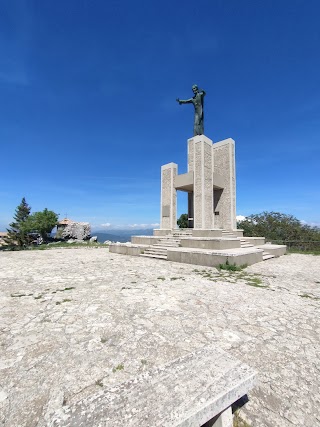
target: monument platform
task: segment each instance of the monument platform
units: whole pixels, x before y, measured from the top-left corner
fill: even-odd
[[[228,263],[231,265],[250,265],[280,256],[286,254],[286,245],[280,245],[266,244],[264,237],[242,237],[242,230],[235,230],[236,233],[226,230],[216,229],[208,230],[206,234],[204,230],[181,229],[170,230],[172,231],[167,230],[167,234],[156,235],[165,230],[154,230],[154,236],[133,236],[130,243],[119,243],[111,244],[109,248],[110,252],[128,255],[141,256],[184,263],[199,265],[216,267],[222,264]],[[197,236],[200,230],[204,235],[200,237]]]
[[[214,267],[227,263],[234,265],[249,265],[283,255],[286,251],[286,246],[266,244],[264,237],[243,237],[243,230],[237,229],[236,216],[236,178],[235,155],[235,141],[230,138],[218,142],[214,142],[204,135],[197,135],[187,140],[188,173],[178,175],[178,164],[171,162],[161,167],[161,174],[160,229],[154,230],[153,236],[132,236],[131,243],[123,244],[110,244],[110,252],[155,258],[172,261]],[[177,191],[188,192],[188,228],[182,229],[176,229],[177,223]]]

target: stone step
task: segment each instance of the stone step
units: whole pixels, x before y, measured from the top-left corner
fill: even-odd
[[[178,242],[182,239],[175,238],[169,239],[162,238],[160,239],[159,240],[159,241],[163,241],[174,242]]]
[[[145,249],[144,253],[156,254],[163,255],[167,255],[167,249],[165,248],[147,248],[149,249]]]
[[[240,246],[241,248],[245,248],[254,247],[254,245],[250,243],[243,243],[241,242]]]
[[[140,256],[145,257],[160,259],[167,260],[167,255],[163,255],[149,254],[143,253],[145,254],[140,254]]]
[[[224,237],[228,237],[237,238],[237,236],[231,231],[226,230],[222,230],[222,236]]]
[[[152,245],[152,246],[159,247],[178,247],[181,245],[178,243],[171,243],[165,242],[163,243],[157,243]]]
[[[180,233],[182,232],[174,232],[172,235],[173,237],[178,236],[192,236],[192,232],[184,233],[185,232]]]
[[[151,246],[156,247],[164,247],[162,248],[171,247],[177,247],[181,246],[179,244],[171,243],[157,243]]]
[[[263,254],[263,261],[273,258],[275,258],[275,255],[273,255],[269,253],[264,251]]]
[[[173,237],[180,236],[192,236],[192,233],[175,233],[174,232]]]

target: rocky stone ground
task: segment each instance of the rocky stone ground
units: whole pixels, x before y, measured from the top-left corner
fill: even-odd
[[[213,268],[166,262],[140,257],[131,257],[109,253],[107,249],[82,248],[16,252],[0,252],[0,425],[7,427],[33,427],[50,426],[51,415],[109,384],[117,384],[155,365],[159,365],[213,342],[259,371],[259,382],[250,395],[250,401],[241,414],[255,427],[283,427],[288,426],[311,427],[320,426],[320,315],[320,257],[294,254],[256,264],[240,272],[219,272]]]

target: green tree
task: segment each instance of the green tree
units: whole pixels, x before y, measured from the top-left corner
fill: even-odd
[[[13,222],[9,224],[10,229],[7,229],[8,234],[5,240],[9,245],[15,245],[19,247],[25,246],[28,242],[28,232],[26,226],[28,219],[30,215],[31,207],[27,203],[25,198],[23,196],[21,203],[17,207],[15,211],[14,220]]]
[[[250,215],[245,220],[237,222],[237,228],[244,229],[244,236],[250,236],[254,237],[263,236],[268,240],[275,242],[284,243],[291,242],[292,246],[317,247],[320,243],[320,229],[316,227],[312,227],[303,223],[293,216],[277,212],[261,212],[263,213]],[[311,245],[304,245],[309,241]]]
[[[178,220],[177,219],[177,224],[179,227],[180,228],[188,228],[188,214],[181,214]]]
[[[36,212],[29,216],[26,222],[26,227],[28,232],[37,231],[46,242],[47,236],[52,230],[56,225],[58,221],[58,214],[45,208],[42,212]]]

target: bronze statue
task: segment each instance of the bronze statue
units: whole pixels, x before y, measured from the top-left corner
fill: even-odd
[[[205,91],[201,89],[199,90],[198,86],[193,84],[192,89],[192,90],[194,94],[193,98],[192,98],[185,100],[180,100],[178,97],[176,100],[180,105],[183,104],[192,103],[194,106],[195,111],[194,124],[194,136],[196,135],[200,135],[204,134],[204,114],[203,110],[204,102]]]

